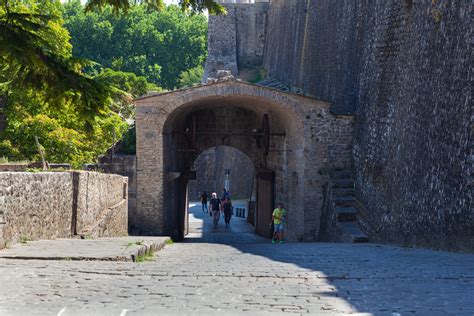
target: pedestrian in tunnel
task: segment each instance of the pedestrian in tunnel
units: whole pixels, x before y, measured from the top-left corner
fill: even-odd
[[[279,242],[280,243],[284,243],[283,234],[284,223],[286,219],[286,211],[283,207],[283,203],[279,203],[277,208],[273,211],[272,215],[272,219],[270,223],[270,227],[274,223],[274,233],[272,239],[272,243],[275,243],[277,238]]]
[[[230,225],[230,221],[232,214],[232,205],[231,201],[229,197],[226,197],[223,203],[223,207],[225,223],[226,227],[229,227]]]
[[[221,198],[222,203],[226,198],[229,198],[230,200],[230,195],[228,191],[224,188],[223,187],[223,192]]]
[[[212,193],[212,197],[210,201],[210,206],[213,218],[213,227],[216,228],[217,228],[219,219],[220,217],[220,211],[222,207],[222,203],[220,199],[217,197],[217,193],[213,192],[215,193]]]
[[[200,196],[200,198],[202,206],[202,211],[206,213],[208,212],[208,208],[207,204],[208,200],[208,195],[206,191],[204,191]]]

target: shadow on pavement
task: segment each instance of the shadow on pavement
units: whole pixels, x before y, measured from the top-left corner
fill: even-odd
[[[331,285],[335,290],[318,294],[344,300],[359,312],[377,315],[404,315],[413,313],[427,315],[474,315],[474,304],[471,300],[474,296],[474,255],[469,255],[384,245],[368,244],[295,243],[273,244],[267,239],[255,234],[253,229],[244,219],[233,217],[230,228],[225,227],[222,218],[217,229],[212,228],[212,219],[208,213],[202,213],[200,203],[192,203],[190,210],[190,233],[184,242],[197,242],[225,244],[236,249],[240,252],[269,258],[275,266],[275,275],[279,275],[278,267],[279,263],[298,265],[309,273],[315,272],[319,278]]]

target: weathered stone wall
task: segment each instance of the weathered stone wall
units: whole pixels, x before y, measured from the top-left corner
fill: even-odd
[[[472,157],[473,143],[472,69],[473,1],[414,1],[411,7],[392,1],[384,5],[380,4],[371,9],[367,23],[371,36],[366,36],[361,63],[358,122],[354,152],[358,198],[368,207],[367,221],[372,228],[374,240],[392,242],[453,250],[474,250],[473,163]]]
[[[236,21],[235,10],[229,8],[226,15],[210,16],[208,23],[208,30],[214,30],[219,29],[222,31],[218,32],[208,31],[208,55],[205,66],[204,80],[210,77],[215,77],[217,70],[230,70],[234,76],[238,74],[236,36]]]
[[[81,172],[76,174],[78,175],[78,184],[76,233],[80,235],[87,235],[93,237],[100,237],[112,236],[118,234],[126,234],[128,229],[127,216],[128,211],[127,198],[127,178],[117,175],[97,173],[95,172]],[[111,219],[116,217],[120,218],[118,227],[108,225]]]
[[[263,63],[263,59],[265,44],[265,40],[267,16],[267,12],[270,4],[268,3],[256,3],[253,5],[242,5],[235,7],[236,23],[237,63],[239,69],[260,67]]]
[[[0,245],[7,243],[14,243],[25,240],[64,238],[83,233],[92,237],[122,235],[127,233],[127,211],[126,180],[122,176],[101,174],[89,172],[43,172],[39,173],[17,172],[0,172]]]
[[[268,1],[261,1],[256,3],[252,3],[244,1],[228,2],[223,0],[222,4],[226,7],[227,14],[217,16],[213,15],[209,16],[208,39],[208,57],[206,61],[205,69],[204,80],[210,77],[216,77],[216,70],[230,70],[234,76],[238,75],[240,70],[244,68],[258,68],[262,66],[265,46],[265,40],[267,16],[269,5]]]
[[[101,158],[98,168],[106,173],[115,174],[121,175],[128,178],[128,221],[130,225],[129,230],[130,234],[134,234],[135,227],[131,224],[136,222],[136,204],[137,202],[136,197],[137,193],[136,166],[136,155],[115,154],[112,162],[109,156]]]
[[[474,249],[474,209],[472,205],[473,149],[472,76],[472,22],[473,2],[468,0],[454,1],[443,0],[431,1],[363,1],[341,0],[296,1],[272,0],[269,12],[264,63],[269,75],[308,94],[332,103],[332,111],[336,113],[357,112],[355,140],[353,153],[356,178],[356,194],[366,209],[366,222],[372,240],[455,250]]]
[[[224,186],[225,174],[226,169],[230,169],[230,191],[232,199],[247,199],[251,196],[252,184],[254,180],[254,170],[252,161],[240,151],[234,148],[226,146],[218,146],[205,151],[199,155],[194,164],[197,174],[196,180],[189,183],[189,194],[190,200],[195,201],[199,200],[201,192],[206,191],[209,195],[213,192],[220,194]]]
[[[71,236],[72,222],[73,195],[72,174],[63,172],[57,173],[46,172],[42,173],[10,172],[0,172],[0,212],[3,219],[3,235],[0,235],[0,245],[4,241],[12,243],[18,242],[22,239],[51,239]]]
[[[282,0],[272,0],[268,16],[264,65],[270,77],[274,77],[292,88],[297,87],[306,94],[332,103],[332,111],[339,114],[353,113],[358,104],[359,64],[359,60],[361,45],[361,37],[364,32],[364,15],[370,12],[362,11],[362,7],[372,7],[375,1],[367,2],[348,0],[337,1],[327,0],[290,1]],[[383,0],[378,2],[387,2]]]

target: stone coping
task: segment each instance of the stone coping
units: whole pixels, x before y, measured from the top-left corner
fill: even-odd
[[[0,251],[0,258],[11,259],[38,260],[52,260],[113,261],[139,261],[139,257],[161,250],[170,241],[169,237],[124,236],[124,237],[89,239],[63,239],[34,241],[23,243],[14,244],[9,248]]]

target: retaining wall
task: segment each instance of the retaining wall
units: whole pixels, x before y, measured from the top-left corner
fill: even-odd
[[[26,240],[65,238],[79,235],[91,237],[116,236],[127,234],[127,179],[122,176],[89,172],[42,172],[38,173],[18,172],[0,172],[0,249],[6,244],[15,243]]]

